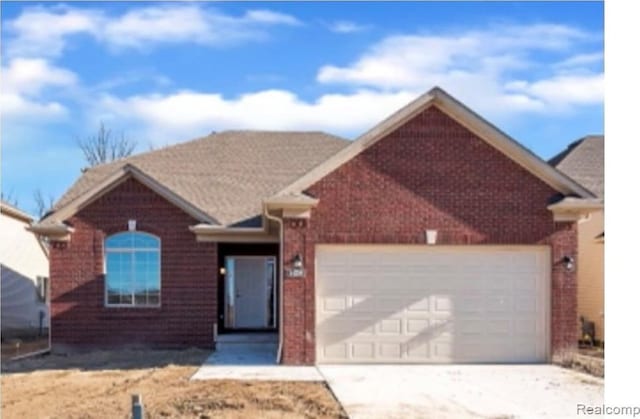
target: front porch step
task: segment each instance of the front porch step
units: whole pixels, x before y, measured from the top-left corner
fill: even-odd
[[[269,354],[269,356],[274,356],[277,352],[277,343],[254,343],[232,342],[218,342],[216,345],[216,352],[235,353],[252,353]]]
[[[277,344],[278,340],[278,333],[231,333],[229,334],[223,334],[217,335],[216,345],[225,344]]]

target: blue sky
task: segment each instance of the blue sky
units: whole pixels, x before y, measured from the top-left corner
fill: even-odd
[[[27,211],[35,212],[33,193],[36,188],[58,199],[86,166],[75,140],[94,134],[100,122],[138,142],[138,151],[191,139],[215,131],[237,128],[323,130],[352,139],[436,84],[442,87],[545,159],[583,135],[603,132],[604,65],[603,3],[594,2],[308,3],[102,2],[42,3],[2,2],[2,85],[0,100],[2,112],[2,190]]]

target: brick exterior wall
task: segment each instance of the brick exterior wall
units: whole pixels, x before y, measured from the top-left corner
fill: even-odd
[[[213,324],[217,314],[217,247],[215,243],[198,243],[188,227],[198,222],[139,182],[129,179],[81,211],[68,221],[75,229],[69,242],[53,243],[50,256],[51,300],[51,333],[53,346],[74,345],[108,346],[115,345],[135,345],[173,347],[197,346],[210,347],[213,341]],[[127,230],[128,219],[137,219],[137,230],[155,234],[161,238],[161,308],[108,308],[104,306],[103,244],[105,236]]]
[[[315,313],[314,276],[315,245],[323,243],[394,243],[413,244],[425,242],[424,229],[438,229],[438,243],[454,245],[527,244],[535,245],[546,244],[552,247],[552,321],[551,340],[553,357],[557,357],[576,345],[576,272],[567,272],[560,261],[564,255],[576,255],[576,232],[574,223],[554,223],[552,214],[546,207],[556,191],[436,108],[431,107],[310,187],[307,192],[321,201],[308,221],[286,220],[284,235],[284,259],[286,269],[296,252],[302,254],[306,265],[306,276],[302,279],[284,279],[284,362],[288,364],[313,364],[315,360]]]

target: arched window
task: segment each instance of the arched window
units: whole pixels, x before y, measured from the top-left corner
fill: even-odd
[[[160,306],[160,239],[148,233],[136,232],[123,232],[109,236],[105,241],[106,276],[105,281],[105,301],[107,306]]]

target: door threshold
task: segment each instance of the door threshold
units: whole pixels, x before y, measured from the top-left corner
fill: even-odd
[[[257,333],[240,333],[222,334],[218,335],[217,339],[217,343],[277,343],[278,339],[278,334],[274,332],[262,333]]]

